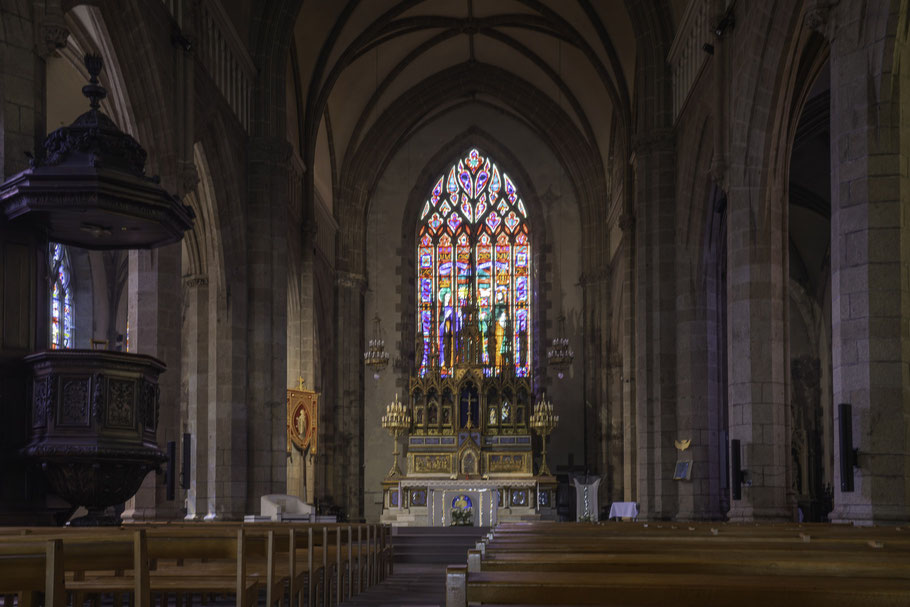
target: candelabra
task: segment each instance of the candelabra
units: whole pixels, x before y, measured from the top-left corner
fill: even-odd
[[[374,327],[373,336],[368,342],[368,349],[364,353],[364,362],[366,366],[373,369],[373,378],[378,380],[380,372],[388,365],[390,354],[385,351],[384,342],[381,335],[381,321],[378,315],[373,319]]]
[[[559,416],[555,415],[552,402],[547,400],[544,395],[536,405],[530,418],[530,427],[542,437],[542,464],[539,472],[540,476],[551,476],[546,457],[547,439],[548,435],[557,427],[559,420]]]
[[[548,364],[557,370],[559,379],[563,379],[565,370],[570,367],[574,359],[574,351],[570,348],[565,326],[565,317],[560,315],[559,322],[559,336],[553,339],[551,345],[547,350],[547,358]]]
[[[394,447],[393,452],[394,460],[393,465],[388,474],[389,478],[393,478],[403,476],[399,466],[399,437],[410,428],[411,422],[411,416],[406,406],[400,402],[396,393],[394,400],[387,405],[386,409],[386,413],[381,419],[382,427],[387,430],[394,440]]]

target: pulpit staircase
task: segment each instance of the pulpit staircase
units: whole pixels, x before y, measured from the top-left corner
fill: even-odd
[[[489,527],[458,526],[454,527],[394,527],[392,533],[393,554],[395,563],[449,564],[466,562],[467,550],[473,549],[478,541],[489,531]]]

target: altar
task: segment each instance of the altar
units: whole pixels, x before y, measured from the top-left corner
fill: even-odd
[[[545,438],[557,421],[550,404],[542,395],[535,406],[532,380],[516,363],[507,345],[499,357],[500,365],[487,363],[495,357],[483,358],[483,343],[475,319],[476,311],[470,293],[461,315],[465,323],[452,337],[448,355],[432,348],[425,354],[419,343],[416,371],[411,377],[406,401],[395,400],[387,406],[383,424],[395,440],[393,467],[383,482],[382,522],[397,526],[439,526],[460,525],[491,526],[501,521],[556,520],[556,481],[546,465]],[[398,436],[406,437],[406,467],[403,473],[399,467]],[[541,458],[535,475],[535,455]],[[536,443],[532,430],[541,436]],[[506,345],[514,341],[507,333]],[[536,444],[544,448],[538,454]]]

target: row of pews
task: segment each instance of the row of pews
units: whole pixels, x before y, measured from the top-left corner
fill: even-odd
[[[447,607],[463,607],[470,604],[520,605],[715,606],[808,607],[818,605],[852,607],[910,606],[910,529],[899,527],[864,527],[816,524],[642,523],[572,524],[535,522],[500,524],[468,554],[467,565],[448,566],[446,584]]]
[[[392,571],[392,548],[389,526],[371,524],[215,523],[147,523],[117,527],[71,528],[0,528],[0,594],[4,607],[12,607],[16,597],[18,607],[48,607],[81,606],[88,600],[94,606],[110,603],[150,607],[154,598],[162,605],[191,605],[194,599],[206,604],[235,604],[239,607],[261,606],[263,596],[267,607],[283,604],[285,598],[291,607],[338,604],[386,578]]]

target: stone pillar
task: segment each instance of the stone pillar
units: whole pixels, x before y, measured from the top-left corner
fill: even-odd
[[[180,379],[181,359],[180,344],[181,294],[181,244],[173,244],[153,250],[131,250],[129,254],[129,272],[128,329],[129,351],[151,355],[163,361],[168,369],[160,376],[160,414],[157,435],[158,444],[163,450],[169,440],[180,442]],[[166,501],[165,476],[151,473],[146,478],[136,495],[128,501],[122,516],[125,521],[136,521],[182,517],[182,501]]]
[[[285,492],[287,484],[286,468],[287,304],[287,242],[288,170],[291,153],[291,145],[281,137],[251,137],[248,154],[249,200],[247,219],[247,257],[249,284],[248,295],[249,317],[248,332],[247,442],[251,446],[248,455],[247,512],[258,512],[260,495]]]
[[[361,274],[338,272],[336,283],[336,311],[338,371],[337,403],[333,411],[329,412],[334,422],[334,472],[333,493],[338,504],[345,508],[350,519],[357,520],[363,517],[364,507],[363,499],[364,389],[363,362],[364,340],[364,301],[365,279]]]
[[[730,519],[736,521],[792,519],[794,511],[788,500],[789,483],[787,469],[790,458],[789,411],[786,395],[789,372],[786,337],[787,230],[783,215],[785,207],[783,193],[767,202],[760,188],[745,181],[730,186],[728,198],[728,349],[729,439],[742,441],[742,469],[747,470],[741,500],[731,502]],[[768,204],[771,208],[758,212],[755,204]],[[731,174],[745,172],[741,167],[735,167]]]
[[[621,360],[619,372],[622,426],[623,497],[622,501],[638,501],[637,465],[636,398],[634,375],[636,363],[635,352],[636,343],[635,310],[635,270],[634,253],[635,223],[634,218],[629,209],[620,218],[620,226],[623,235],[621,265],[623,288],[618,313],[622,313],[621,328]],[[630,180],[633,172],[629,171]]]
[[[189,485],[186,497],[186,520],[202,520],[208,512],[208,473],[209,463],[206,457],[209,440],[215,438],[208,425],[209,411],[209,370],[208,279],[204,276],[192,276],[184,278],[183,344],[181,391],[184,401],[182,408],[185,417],[183,421],[185,431],[191,435],[191,463]]]
[[[48,507],[68,516],[68,505],[59,498],[47,499],[43,473],[26,464],[19,453],[28,440],[29,403],[26,378],[20,363],[22,357],[35,351],[46,349],[48,342],[48,298],[46,278],[47,243],[43,235],[25,230],[18,225],[0,227],[0,292],[0,437],[0,524],[59,524]],[[37,150],[45,134],[45,56],[58,39],[65,42],[66,32],[64,28],[53,35],[47,28],[43,2],[0,2],[0,164],[0,181],[27,168],[29,159],[26,154]]]
[[[237,520],[247,513],[259,513],[258,503],[253,511],[247,510],[248,453],[252,447],[248,442],[247,375],[247,308],[244,296],[231,297],[231,287],[218,280],[210,280],[208,287],[208,377],[207,396],[208,400],[206,450],[197,451],[196,457],[207,464],[207,509],[204,520]],[[234,273],[227,270],[226,274],[230,276]]]
[[[720,467],[720,426],[719,402],[711,396],[711,382],[709,346],[709,316],[707,294],[703,288],[705,279],[694,274],[703,269],[699,262],[702,256],[694,257],[690,255],[679,255],[677,286],[677,434],[678,440],[692,442],[686,452],[675,454],[691,461],[691,480],[677,482],[680,506],[676,517],[681,520],[714,520],[722,518],[723,514],[720,510],[720,477],[725,473]],[[681,251],[686,249],[680,244]]]
[[[853,445],[859,450],[854,492],[842,492],[838,461],[843,457],[835,430],[834,521],[850,521],[861,524],[905,522],[910,518],[910,380],[907,373],[910,360],[910,213],[906,210],[910,192],[910,69],[910,53],[904,40],[880,33],[898,22],[897,3],[873,2],[862,19],[846,6],[837,6],[838,31],[831,44],[831,119],[832,215],[831,230],[833,382],[836,430],[839,422],[837,404],[852,404]],[[891,71],[899,64],[902,74]]]
[[[676,459],[674,441],[677,437],[676,406],[676,354],[675,285],[676,263],[675,236],[675,181],[676,159],[673,132],[668,129],[655,129],[636,137],[633,143],[634,155],[635,186],[636,360],[635,372],[638,499],[643,517],[651,519],[671,518],[676,512],[676,487],[672,477]]]

